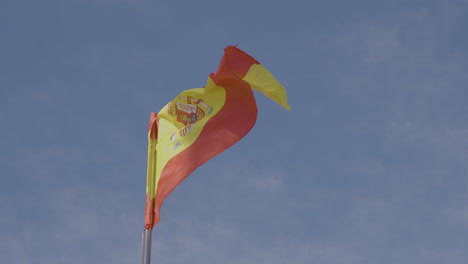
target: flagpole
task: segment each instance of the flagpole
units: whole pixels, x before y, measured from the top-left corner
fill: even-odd
[[[145,229],[142,234],[142,264],[150,264],[151,262],[151,244],[152,236],[151,238],[152,233],[152,229]]]

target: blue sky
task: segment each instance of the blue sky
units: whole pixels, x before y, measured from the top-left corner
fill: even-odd
[[[257,93],[259,116],[256,126],[243,140],[198,169],[169,196],[162,209],[162,218],[153,235],[153,263],[198,263],[397,264],[467,264],[468,224],[468,73],[468,0],[429,1],[299,1],[251,1],[47,0],[40,1],[4,0],[0,2],[0,180],[0,263],[40,263],[140,263],[145,195],[147,122],[150,112],[158,110],[183,90],[204,86],[208,74],[215,71],[225,46],[236,44],[264,64],[286,88],[292,110],[288,111]]]

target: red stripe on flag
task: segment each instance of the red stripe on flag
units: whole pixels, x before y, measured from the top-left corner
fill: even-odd
[[[162,171],[158,186],[154,203],[154,215],[144,218],[148,220],[144,228],[150,229],[160,221],[160,209],[166,197],[191,173],[198,167],[237,142],[247,134],[255,124],[257,116],[257,108],[252,90],[248,84],[236,77],[220,78],[219,79],[216,74],[212,76],[216,84],[225,88],[226,92],[226,102],[222,109],[206,123],[200,135],[193,144],[170,160]]]
[[[151,131],[150,136],[151,139],[154,140],[157,138],[158,126],[158,124],[157,113],[151,113],[150,119],[149,122],[149,131]]]
[[[229,46],[225,49],[225,53],[223,57],[215,74],[214,75],[220,78],[236,76],[242,79],[246,75],[250,68],[254,64],[260,64],[259,62],[249,55],[241,50],[234,46]]]

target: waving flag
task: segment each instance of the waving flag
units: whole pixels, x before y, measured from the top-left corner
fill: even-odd
[[[191,172],[204,163],[237,142],[247,134],[256,122],[257,114],[257,107],[252,89],[257,90],[289,110],[285,90],[265,68],[253,58],[236,47],[228,46],[216,73],[210,75],[204,88],[191,89],[183,92],[161,109],[159,113],[152,113],[149,121],[147,187],[145,218],[145,229],[152,229],[160,220],[160,209],[165,199]]]

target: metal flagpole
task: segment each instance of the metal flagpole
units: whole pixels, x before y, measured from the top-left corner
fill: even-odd
[[[142,234],[142,264],[150,264],[151,262],[151,243],[152,237],[151,239],[152,229],[145,229]]]

